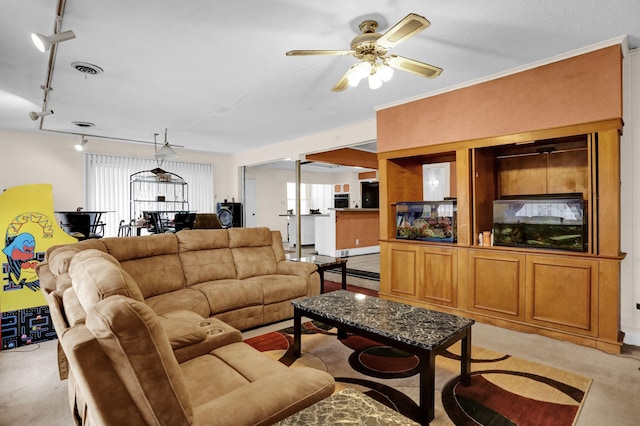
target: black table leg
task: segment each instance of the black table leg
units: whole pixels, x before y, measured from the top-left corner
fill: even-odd
[[[465,335],[461,340],[461,380],[462,384],[466,386],[470,385],[471,354],[471,327],[468,328]]]
[[[293,352],[293,356],[298,359],[301,355],[301,318],[302,316],[299,310],[294,307],[294,333]]]
[[[324,270],[322,267],[318,267],[318,272],[320,279],[320,287],[321,285],[320,292],[321,294],[324,293]]]
[[[346,290],[347,281],[346,280],[346,262],[342,262],[341,265],[342,290]]]
[[[419,359],[419,367],[418,365],[420,383],[419,388],[420,397],[419,398],[419,422],[424,425],[429,423],[434,419],[435,413],[435,355],[434,351],[427,351],[418,355]]]

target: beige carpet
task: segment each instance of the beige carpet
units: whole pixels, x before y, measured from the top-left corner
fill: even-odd
[[[590,378],[474,346],[472,350],[472,384],[468,389],[457,382],[460,365],[455,355],[459,353],[459,347],[455,344],[451,349],[451,355],[437,357],[435,418],[431,425],[475,424],[509,425],[573,425],[591,383]],[[272,332],[245,340],[271,357],[292,366],[310,366],[327,371],[337,379],[337,391],[349,386],[365,393],[408,416],[414,416],[419,393],[418,378],[415,374],[416,358],[385,347],[378,346],[368,340],[353,336],[344,341],[337,340],[334,329],[326,331],[307,322],[308,332],[303,335],[302,346],[303,357],[295,361],[288,353],[292,339],[291,329]]]

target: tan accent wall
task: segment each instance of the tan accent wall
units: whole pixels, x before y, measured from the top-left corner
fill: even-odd
[[[395,150],[531,131],[622,117],[622,55],[620,46],[616,45],[483,83],[377,111],[377,147],[379,153]]]

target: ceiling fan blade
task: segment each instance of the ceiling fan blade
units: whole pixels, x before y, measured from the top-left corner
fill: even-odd
[[[430,26],[430,22],[425,18],[419,15],[411,13],[404,18],[382,35],[377,41],[378,45],[384,48],[389,49],[402,42],[403,42],[419,33]]]
[[[439,76],[444,69],[435,66],[400,56],[394,55],[390,55],[386,57],[388,65],[393,68],[412,73],[427,78],[435,78]]]
[[[349,76],[356,71],[359,67],[361,63],[362,62],[354,64],[347,71],[341,78],[334,86],[331,90],[334,92],[338,92],[346,90],[349,86]]]
[[[296,56],[319,55],[337,55],[341,56],[353,54],[353,51],[337,50],[293,50],[286,52],[286,56]]]

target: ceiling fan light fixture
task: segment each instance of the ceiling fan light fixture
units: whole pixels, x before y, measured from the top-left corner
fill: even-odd
[[[394,72],[394,70],[389,66],[385,64],[384,64],[377,66],[377,70],[376,74],[378,74],[383,82],[387,82],[390,81],[393,76]]]
[[[367,61],[364,61],[357,64],[357,68],[355,72],[359,77],[361,79],[368,77],[370,75],[372,67],[371,63]]]
[[[368,78],[369,88],[373,90],[380,88],[382,85],[382,79],[378,73],[372,73],[374,74],[370,74]]]
[[[46,51],[54,44],[64,41],[72,39],[76,37],[73,31],[70,30],[62,32],[56,33],[49,36],[45,36],[39,33],[32,33],[31,37],[34,44],[38,50],[44,53]]]
[[[362,77],[357,73],[352,73],[347,77],[348,81],[348,85],[351,87],[357,87],[362,79]]]

